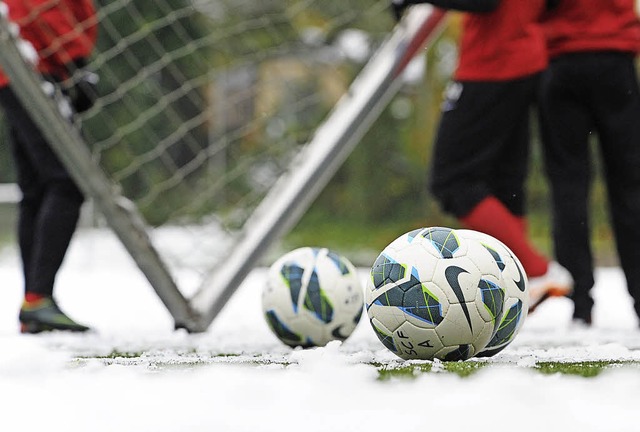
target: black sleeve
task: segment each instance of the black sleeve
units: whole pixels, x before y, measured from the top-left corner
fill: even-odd
[[[491,12],[497,8],[501,0],[410,0],[406,2],[410,4],[428,3],[440,8],[449,9],[467,12]]]
[[[558,6],[558,5],[560,2],[560,0],[546,0],[547,11],[553,9]]]

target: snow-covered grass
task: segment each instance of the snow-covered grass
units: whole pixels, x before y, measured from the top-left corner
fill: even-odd
[[[75,318],[96,328],[96,332],[84,335],[64,334],[18,335],[17,314],[22,294],[21,272],[15,249],[6,249],[0,253],[0,431],[252,431],[429,431],[433,430],[550,431],[640,431],[635,415],[640,399],[640,331],[619,268],[600,268],[597,273],[595,324],[590,330],[570,325],[571,303],[564,299],[552,300],[528,318],[520,334],[508,349],[488,360],[489,364],[466,378],[446,372],[442,363],[432,363],[430,373],[417,373],[413,379],[394,378],[380,381],[377,365],[406,368],[408,363],[399,360],[379,343],[365,319],[345,344],[333,343],[324,348],[303,351],[286,348],[271,334],[259,310],[264,268],[253,271],[207,333],[194,335],[173,331],[173,321],[155,294],[110,232],[83,229],[76,237],[58,280],[57,298],[62,308]],[[598,361],[631,362],[631,366],[611,366],[592,379],[564,374],[540,374],[535,367],[542,362]]]

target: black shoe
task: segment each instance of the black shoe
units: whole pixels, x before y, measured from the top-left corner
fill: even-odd
[[[574,310],[573,316],[572,318],[574,323],[587,327],[591,326],[592,322],[592,318],[591,311]]]
[[[19,319],[21,326],[21,333],[39,333],[45,331],[58,330],[76,332],[84,332],[89,330],[89,327],[77,323],[63,313],[51,297],[46,297],[35,302],[24,302],[19,313]]]

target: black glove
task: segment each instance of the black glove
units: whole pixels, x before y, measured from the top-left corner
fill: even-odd
[[[391,3],[391,9],[393,14],[396,21],[400,21],[407,7],[411,4],[409,1],[405,0],[392,0]]]
[[[549,10],[553,9],[558,6],[558,5],[560,2],[560,0],[546,0],[546,4],[547,10]]]
[[[405,11],[409,6],[417,4],[428,3],[434,4],[434,0],[391,0],[391,5],[392,11],[397,21],[400,21]]]
[[[75,110],[80,113],[89,110],[95,103],[98,97],[97,86],[99,79],[98,75],[89,71],[84,70],[75,73],[73,76],[73,85],[68,89],[67,94]]]
[[[99,79],[98,75],[86,69],[86,59],[77,59],[66,68],[69,72],[70,78],[62,84],[62,91],[68,97],[76,112],[80,113],[89,110],[94,104],[98,97],[97,86]]]

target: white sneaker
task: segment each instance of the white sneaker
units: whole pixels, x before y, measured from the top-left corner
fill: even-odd
[[[529,308],[529,312],[533,312],[538,305],[549,297],[560,297],[567,296],[572,293],[574,282],[572,277],[568,270],[555,261],[549,262],[547,271],[544,275],[529,278],[529,282],[528,286],[530,302]]]

